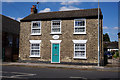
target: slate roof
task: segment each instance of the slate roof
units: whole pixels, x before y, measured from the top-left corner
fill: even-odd
[[[31,14],[21,20],[21,22],[28,21],[30,21],[37,20],[35,21],[40,20],[44,20],[59,19],[66,19],[81,18],[98,18],[98,8],[93,8],[95,9],[85,9],[77,10],[63,11],[50,12],[40,13],[35,14]],[[100,18],[103,18],[103,16],[100,8]]]
[[[2,31],[5,32],[17,34],[19,34],[20,26],[20,22],[17,21],[13,19],[6,16],[0,14],[0,18],[2,18],[2,21],[0,23],[2,22]]]
[[[104,48],[111,49],[118,49],[118,42],[104,42]]]

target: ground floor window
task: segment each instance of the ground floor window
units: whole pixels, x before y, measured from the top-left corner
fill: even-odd
[[[88,40],[73,40],[74,44],[74,58],[77,58],[86,59],[86,41]]]
[[[40,57],[40,46],[41,40],[30,40],[30,57]]]

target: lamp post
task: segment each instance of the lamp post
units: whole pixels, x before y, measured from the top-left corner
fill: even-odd
[[[100,66],[100,42],[99,38],[100,36],[99,23],[99,0],[98,1],[98,66]]]

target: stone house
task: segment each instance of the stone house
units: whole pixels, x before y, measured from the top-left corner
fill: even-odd
[[[68,63],[73,64],[71,63],[88,64],[97,64],[98,62],[98,9],[90,9],[78,10],[64,11],[48,12],[42,13],[38,13],[36,12],[36,8],[34,5],[31,9],[31,14],[21,20],[20,25],[20,34],[19,57],[20,61],[28,62],[26,61],[35,62],[39,62],[58,63]],[[102,30],[103,24],[103,16],[100,8],[100,26],[99,31],[100,29],[100,35],[99,39],[100,43],[100,60],[102,63],[103,59],[103,41],[102,43],[103,37],[103,33],[102,35],[103,29]],[[35,13],[34,11],[35,9]]]
[[[19,50],[19,34],[20,26],[20,22],[19,22],[8,17],[0,14],[0,16],[2,19],[2,57],[3,61],[14,61],[18,60]]]

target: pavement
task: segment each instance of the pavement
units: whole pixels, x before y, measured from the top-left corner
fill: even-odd
[[[59,79],[58,78],[62,79],[65,78],[65,80],[95,80],[93,79],[97,80],[95,79],[100,80],[120,80],[117,78],[120,78],[119,76],[120,72],[115,72],[105,71],[85,70],[72,69],[56,68],[42,68],[32,67],[16,66],[2,66],[2,77],[0,74],[0,76],[2,79],[3,80],[41,80],[41,77],[44,80],[43,78],[45,78],[45,80],[49,78],[51,79],[52,77],[52,79],[55,78],[55,80]]]
[[[4,62],[1,64],[0,65],[7,66],[19,66],[30,67],[34,67],[47,68],[57,68],[70,69],[74,69],[85,70],[89,70],[102,71],[109,71],[116,72],[120,72],[120,67],[118,66],[113,67],[115,66],[110,67],[112,66],[93,66],[89,65],[91,66],[86,65],[88,66],[80,65],[74,65],[60,64],[53,64],[39,63],[26,63],[12,62]]]
[[[115,59],[115,58],[111,59],[108,59],[108,64],[105,66],[110,67],[120,67],[120,62],[119,58]]]

